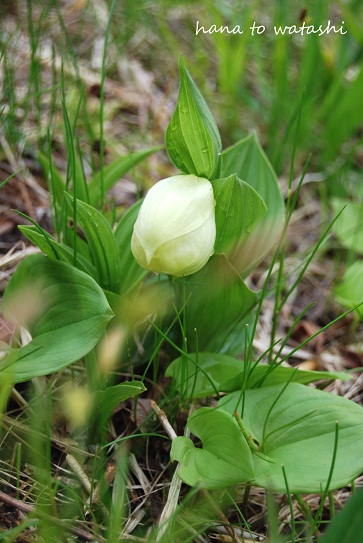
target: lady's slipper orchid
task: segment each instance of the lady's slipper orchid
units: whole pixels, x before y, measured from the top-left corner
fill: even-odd
[[[204,266],[214,251],[214,245],[216,233],[215,214],[215,204],[212,185],[207,179],[198,177],[194,175],[178,175],[160,181],[153,186],[148,193],[142,205],[135,224],[131,244],[131,248],[135,258],[141,266],[151,271],[178,276],[189,275],[196,272]]]

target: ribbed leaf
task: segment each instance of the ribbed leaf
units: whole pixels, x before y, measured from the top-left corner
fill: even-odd
[[[280,232],[284,221],[284,205],[282,195],[278,185],[276,175],[261,147],[255,135],[251,135],[223,152],[223,167],[222,174],[225,178],[235,173],[238,177],[246,182],[256,190],[267,206],[267,210],[261,221],[257,225],[242,241],[233,253],[233,264],[239,272],[246,275],[261,261],[271,248]]]
[[[34,226],[18,226],[19,230],[35,245],[47,256],[52,259],[60,260],[74,265],[74,250],[67,246],[68,245],[58,243],[48,234],[42,234],[38,228]],[[92,263],[88,261],[85,257],[78,253],[76,267],[85,273],[90,274],[94,279],[96,276],[96,270]]]
[[[82,228],[88,243],[94,262],[97,272],[99,285],[106,290],[116,291],[120,282],[120,269],[118,255],[118,250],[115,238],[110,225],[103,215],[94,208],[84,202],[77,200],[77,220]],[[73,199],[70,195],[66,194],[67,201],[70,207],[73,207]]]
[[[238,248],[249,233],[261,219],[266,211],[266,207],[260,195],[250,186],[246,183],[240,180],[235,173],[227,178],[213,181],[213,190],[216,203],[215,213],[216,227],[215,253],[222,252],[227,254],[231,262],[234,263],[235,258],[234,254],[237,250],[238,257]]]
[[[341,397],[296,383],[280,385],[247,390],[242,398],[240,391],[228,395],[220,399],[217,408],[203,408],[192,414],[187,423],[191,432],[202,440],[204,449],[197,449],[189,438],[180,437],[173,441],[171,458],[182,463],[178,474],[187,484],[215,489],[249,481],[270,491],[286,493],[286,484],[282,467],[284,466],[290,493],[318,493],[343,487],[363,472],[363,410],[360,405]],[[236,409],[240,412],[245,428],[245,434],[251,441],[252,453],[246,453],[246,442],[238,425],[232,415]],[[222,418],[218,408],[225,410],[230,418]],[[226,480],[222,479],[223,469],[227,474]],[[234,466],[234,473],[229,469]]]

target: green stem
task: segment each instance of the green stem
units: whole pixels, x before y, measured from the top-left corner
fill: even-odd
[[[289,488],[288,481],[286,473],[285,466],[282,464],[281,466],[283,474],[286,489],[289,506],[291,519],[291,543],[295,543],[295,537],[296,533],[295,522],[294,511],[293,504]]]
[[[295,497],[297,501],[299,508],[300,511],[304,518],[309,522],[310,526],[312,526],[314,522],[314,520],[310,509],[308,503],[304,500],[300,494],[295,494]]]
[[[241,417],[237,410],[234,410],[234,415],[243,435],[245,438],[251,450],[256,452],[260,452],[260,447],[255,442],[245,426]]]
[[[247,483],[244,491],[242,504],[241,509],[242,512],[244,517],[247,517],[247,510],[249,497],[251,488],[251,484],[249,483]]]

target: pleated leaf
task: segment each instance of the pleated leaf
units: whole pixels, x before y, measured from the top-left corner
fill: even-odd
[[[213,190],[216,203],[215,213],[216,227],[216,231],[215,252],[222,252],[227,254],[233,264],[235,258],[234,253],[239,250],[239,246],[245,239],[248,234],[262,218],[266,211],[266,206],[260,195],[250,186],[246,183],[240,180],[235,173],[227,178],[213,181]]]
[[[195,85],[181,58],[179,65],[180,71],[180,83],[179,94],[176,108],[168,126],[165,139],[166,147],[169,157],[176,167],[185,173],[212,179],[220,176],[222,146],[218,129],[211,113],[203,97]]]
[[[40,229],[34,226],[21,226],[18,227],[21,232],[36,246],[47,256],[52,259],[61,260],[69,263],[73,265],[74,263],[74,250],[64,244],[56,242],[49,234],[42,234]],[[95,267],[83,255],[78,253],[77,256],[76,267],[82,271],[90,275],[94,278],[97,276]]]
[[[117,244],[111,226],[103,215],[93,207],[84,202],[77,200],[76,211],[77,209],[77,219],[84,232],[97,272],[97,278],[101,287],[107,290],[113,291],[117,291],[121,278]],[[73,212],[74,198],[66,193],[66,199]]]

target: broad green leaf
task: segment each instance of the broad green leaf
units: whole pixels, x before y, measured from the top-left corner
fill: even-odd
[[[232,327],[228,335],[224,338],[223,344],[219,350],[220,353],[228,355],[234,357],[241,355],[241,345],[245,346],[249,344],[250,340],[250,335],[249,330],[253,330],[254,323],[256,318],[256,308],[252,308],[252,309],[243,319],[236,323],[236,325]]]
[[[96,416],[100,416],[103,421],[107,421],[109,418],[113,410],[121,403],[132,397],[144,392],[146,388],[143,383],[135,381],[130,381],[106,388],[105,390],[101,390],[95,391],[92,395],[93,399],[93,403],[96,407]]]
[[[117,317],[121,307],[126,303],[129,303],[121,296],[120,295],[105,289],[102,289],[105,295],[109,305],[111,309],[115,315],[115,317]]]
[[[195,343],[196,333],[198,337],[198,343],[200,350],[219,351],[230,331],[251,309],[257,301],[257,295],[247,287],[237,272],[230,264],[225,255],[214,255],[200,271],[178,282],[181,307],[186,301],[186,316],[188,344],[191,351]]]
[[[220,392],[231,392],[237,390],[241,390],[242,386],[253,388],[261,386],[269,386],[290,381],[305,384],[317,381],[339,379],[346,381],[350,378],[348,374],[340,372],[309,371],[280,366],[268,366],[259,364],[250,368],[247,377],[244,370],[245,364],[243,360],[234,358],[220,353],[199,352],[199,353],[188,353],[188,357],[178,357],[167,368],[165,375],[172,378],[177,389],[185,391],[187,397],[201,398],[214,395],[216,390]]]
[[[250,370],[247,380],[246,388],[257,388],[263,386],[269,386],[282,383],[293,382],[305,384],[326,380],[335,380],[339,379],[345,382],[350,379],[349,373],[341,372],[313,371],[300,369],[291,367],[264,365],[259,364]],[[241,389],[245,378],[243,371],[233,378],[227,380],[221,384],[221,391],[230,392]]]
[[[342,281],[335,289],[336,298],[341,304],[350,308],[357,306],[359,303],[363,302],[363,260],[360,260],[349,266],[346,270]],[[362,319],[363,317],[363,305],[356,309],[358,316]]]
[[[246,182],[257,191],[267,206],[267,210],[262,219],[253,230],[241,243],[234,253],[233,264],[238,271],[246,275],[260,262],[269,251],[273,245],[282,228],[284,220],[284,204],[281,192],[278,186],[276,175],[261,147],[255,135],[251,135],[229,148],[223,152],[223,163],[222,176],[227,177],[235,173],[238,177]]]
[[[77,220],[81,226],[87,239],[97,272],[98,280],[100,286],[108,290],[117,291],[121,279],[117,244],[110,225],[103,215],[94,208],[84,202],[77,200]],[[66,194],[67,201],[70,207],[73,207],[74,198]]]
[[[22,382],[38,376],[56,372],[80,359],[93,349],[103,335],[106,326],[113,314],[101,289],[91,277],[65,262],[49,259],[42,255],[32,255],[21,263],[12,277],[4,295],[3,303],[5,317],[10,321],[27,328],[33,339],[28,345],[12,351],[2,363],[0,373],[10,374],[13,382]]]
[[[363,254],[363,203],[352,203],[349,199],[336,198],[332,198],[332,205],[335,216],[343,209],[341,214],[335,222],[332,228],[339,241],[345,248],[350,249],[359,254]]]
[[[107,194],[107,193],[117,181],[140,162],[152,154],[164,148],[161,146],[156,146],[151,148],[130,153],[125,156],[120,157],[104,168],[103,175],[104,193]],[[101,176],[100,172],[95,173],[89,181],[88,193],[90,202],[93,206],[97,206],[101,198]]]
[[[42,234],[36,226],[21,226],[18,227],[21,232],[48,257],[52,259],[58,259],[69,263],[73,265],[74,261],[74,250],[67,246],[68,245],[58,243],[48,234]],[[96,270],[92,263],[90,262],[80,254],[77,254],[77,260],[76,267],[81,270],[81,271],[90,275],[94,278],[96,277]]]
[[[214,395],[216,390],[221,391],[220,385],[228,378],[232,378],[239,375],[244,365],[243,360],[239,360],[222,354],[216,353],[201,352],[199,353],[188,353],[188,359],[184,356],[176,358],[168,367],[165,373],[166,377],[171,377],[176,388],[180,391],[185,392],[185,396],[191,398],[199,398]]]
[[[332,520],[327,530],[319,540],[319,543],[357,543],[361,541],[362,537],[363,500],[363,489],[361,487],[356,493],[355,491],[336,518]]]
[[[180,70],[180,88],[176,108],[168,126],[165,139],[167,151],[171,161],[184,173],[191,174],[209,179],[219,177],[220,173],[222,146],[219,132],[212,115],[204,99],[194,83],[181,58],[179,66]]]
[[[213,181],[213,188],[216,205],[215,211],[216,231],[215,252],[226,253],[232,264],[235,260],[235,253],[248,234],[261,219],[266,211],[266,206],[258,193],[250,186],[246,183],[240,180],[236,174],[233,174],[227,178]]]
[[[252,481],[254,477],[252,454],[241,432],[235,419],[227,413],[221,410],[202,408],[194,412],[188,419],[188,426],[192,434],[200,438],[203,444],[203,449],[196,448],[191,440],[186,437],[178,437],[172,441],[171,459],[180,462],[178,473],[182,480],[191,486],[201,486],[205,488],[223,488],[243,482]]]
[[[255,484],[270,490],[285,493],[286,488],[281,465],[284,465],[291,493],[319,493],[326,489],[331,468],[336,437],[336,424],[338,420],[338,448],[330,485],[330,490],[343,487],[363,472],[363,408],[357,404],[344,398],[297,383],[291,383],[286,386],[279,385],[246,390],[242,406],[240,391],[226,396],[219,401],[219,406],[232,414],[236,408],[241,414],[247,430],[261,445],[265,458],[253,453],[256,480]],[[267,418],[266,426],[264,435],[264,426]]]
[[[118,248],[120,265],[122,272],[121,293],[124,294],[134,286],[141,282],[148,273],[148,271],[143,268],[138,264],[133,255],[131,249],[131,240],[134,226],[143,200],[140,200],[135,204],[124,214],[115,231],[114,234]]]

